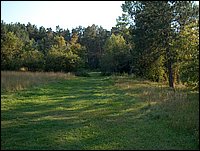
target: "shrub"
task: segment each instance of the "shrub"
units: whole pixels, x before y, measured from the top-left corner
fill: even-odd
[[[87,73],[89,72],[84,69],[80,69],[74,73],[76,77],[77,76],[85,77],[89,77],[91,76]]]

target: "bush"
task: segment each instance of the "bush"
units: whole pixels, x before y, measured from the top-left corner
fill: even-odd
[[[115,36],[117,35],[112,34],[110,38],[108,39],[107,40],[104,47],[104,52],[102,56],[101,57],[100,61],[101,71],[106,72],[104,73],[114,72],[118,72],[122,73],[125,72],[129,72],[130,70],[131,55],[129,45],[128,45],[123,37],[124,36],[119,35]]]
[[[80,69],[74,73],[76,77],[77,76],[85,77],[89,77],[91,76],[87,73],[89,72],[84,69]]]

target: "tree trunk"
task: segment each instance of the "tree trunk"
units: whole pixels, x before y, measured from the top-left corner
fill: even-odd
[[[168,62],[168,72],[169,76],[168,74],[169,86],[170,88],[174,88],[174,80],[172,68],[172,62],[169,50],[169,48],[167,48],[167,50],[168,58],[167,56]]]
[[[168,64],[168,73],[169,71],[168,75],[169,73],[168,77],[169,83],[169,87],[174,88],[174,81],[172,68],[172,64],[171,59],[169,59]]]

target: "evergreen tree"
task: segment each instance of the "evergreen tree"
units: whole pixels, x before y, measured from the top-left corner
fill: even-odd
[[[126,1],[122,6],[124,13],[119,19],[118,21],[125,25],[129,25],[131,29],[131,32],[135,46],[134,50],[132,51],[133,57],[133,71],[137,74],[144,77],[154,72],[150,72],[152,63],[153,65],[159,60],[163,60],[158,58],[164,58],[164,62],[164,66],[162,67],[162,61],[160,63],[158,66],[163,68],[161,74],[164,70],[168,75],[169,86],[174,88],[174,72],[175,74],[174,67],[177,61],[178,55],[174,49],[172,45],[173,41],[177,39],[179,32],[182,30],[183,26],[194,19],[197,13],[197,8],[192,2],[156,1]]]

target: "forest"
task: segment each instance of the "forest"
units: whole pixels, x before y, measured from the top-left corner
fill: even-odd
[[[174,88],[176,83],[181,83],[199,88],[199,6],[193,2],[187,1],[152,2],[148,1],[126,1],[122,6],[123,12],[122,16],[118,17],[116,26],[109,31],[100,26],[94,24],[90,26],[86,27],[79,26],[71,30],[62,28],[58,25],[55,32],[50,28],[39,27],[29,22],[27,25],[19,23],[5,23],[2,19],[1,24],[1,70],[16,70],[67,72],[83,72],[86,70],[97,70],[106,75],[117,73],[127,73],[157,82],[168,82],[170,87]]]

